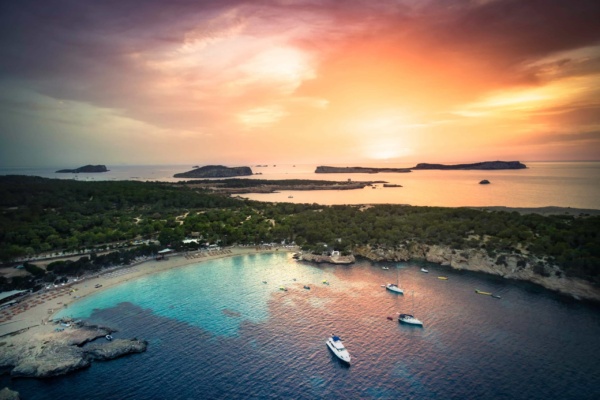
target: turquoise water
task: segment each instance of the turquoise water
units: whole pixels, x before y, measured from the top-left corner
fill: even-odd
[[[152,275],[105,290],[74,304],[62,313],[116,328],[115,338],[138,337],[149,341],[147,352],[93,365],[90,369],[66,377],[41,381],[0,379],[0,383],[21,392],[26,399],[56,399],[67,393],[73,398],[98,399],[218,399],[224,398],[273,399],[287,398],[302,399],[463,399],[483,397],[497,399],[597,399],[600,395],[600,367],[596,361],[600,350],[600,315],[598,307],[562,297],[537,286],[464,271],[456,271],[435,264],[403,263],[374,264],[363,260],[349,266],[317,265],[294,261],[289,253],[248,255],[204,262]],[[353,359],[352,367],[345,366],[329,352],[324,342],[331,332],[341,336]],[[425,323],[423,329],[400,324],[395,320],[398,312],[412,312]],[[403,296],[388,292],[380,285],[398,280],[407,293]],[[501,295],[501,299],[475,294],[475,288]],[[420,273],[421,266],[428,266],[429,274]],[[437,279],[441,274],[450,278],[446,281]]]
[[[92,399],[278,399],[282,398],[305,399],[462,399],[473,398],[514,399],[600,399],[600,367],[596,361],[600,350],[600,313],[598,307],[559,296],[537,286],[430,264],[410,263],[374,264],[363,260],[349,266],[315,265],[294,261],[288,253],[260,254],[213,260],[152,275],[105,290],[63,309],[63,313],[117,329],[114,338],[145,338],[149,343],[147,352],[93,365],[89,369],[66,377],[47,380],[12,380],[0,377],[0,385],[8,385],[27,399],[54,399],[64,397]],[[324,344],[330,333],[340,334],[353,359],[350,368],[339,362]],[[398,312],[411,312],[425,323],[423,329],[399,324],[396,319]],[[397,295],[385,290],[381,285],[398,279],[406,294]],[[475,288],[501,295],[501,299],[475,294]],[[422,265],[430,269],[428,275],[420,272]],[[289,291],[278,290],[283,284]],[[443,274],[448,280],[436,279]]]
[[[203,329],[217,335],[232,336],[237,335],[241,324],[247,321],[257,323],[264,321],[269,317],[267,305],[272,294],[280,291],[280,287],[303,282],[320,282],[324,279],[335,279],[322,270],[287,262],[290,255],[283,253],[267,257],[260,255],[246,255],[202,262],[148,276],[107,289],[95,295],[83,299],[58,313],[55,317],[89,318],[95,310],[115,307],[122,302],[130,302],[143,309],[149,309],[158,316],[175,319]]]

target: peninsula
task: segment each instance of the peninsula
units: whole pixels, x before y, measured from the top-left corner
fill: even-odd
[[[34,330],[28,335],[16,337],[4,350],[4,354],[0,359],[0,367],[5,371],[10,371],[11,377],[46,378],[65,375],[75,371],[89,367],[92,361],[96,360],[107,361],[127,355],[146,351],[147,345],[146,340],[130,339],[118,339],[107,341],[103,338],[112,333],[111,329],[94,325],[89,325],[83,322],[62,322],[56,329]],[[95,341],[101,339],[100,343]],[[49,329],[53,325],[48,325]]]
[[[74,169],[62,169],[55,172],[56,173],[100,173],[109,171],[106,167],[105,165],[87,165]]]
[[[210,165],[197,168],[187,172],[175,174],[174,177],[177,178],[220,178],[240,176],[249,176],[253,175],[251,168],[247,167],[228,167],[220,165]]]
[[[517,169],[523,169],[527,168],[526,165],[518,161],[484,161],[484,162],[465,164],[448,165],[440,164],[420,163],[411,169],[415,170],[494,170]]]
[[[381,172],[384,173],[388,172],[395,173],[407,173],[412,171],[408,168],[380,168],[358,167],[342,167],[322,166],[318,166],[315,171],[315,173],[377,173]]]
[[[298,179],[282,180],[244,179],[234,179],[227,179],[207,180],[184,182],[180,182],[176,185],[183,185],[191,188],[208,190],[214,193],[226,194],[230,195],[252,193],[274,193],[284,190],[304,191],[323,190],[347,190],[362,189],[377,183],[386,183],[382,181],[341,181],[313,180],[302,180]]]

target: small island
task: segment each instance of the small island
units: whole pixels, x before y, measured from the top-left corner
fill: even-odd
[[[517,169],[523,169],[527,168],[526,165],[518,161],[485,161],[480,163],[462,164],[450,165],[438,164],[420,163],[411,169],[415,170],[494,170]]]
[[[357,167],[343,167],[321,166],[317,166],[315,173],[377,173],[381,172],[383,173],[387,172],[396,173],[407,173],[412,171],[407,168],[379,168]]]
[[[109,171],[106,167],[105,165],[87,165],[74,169],[62,169],[55,172],[56,173],[100,173]]]
[[[180,173],[174,175],[175,178],[222,178],[240,176],[248,176],[253,175],[251,168],[247,167],[227,167],[220,165],[210,165],[194,169],[188,172]]]

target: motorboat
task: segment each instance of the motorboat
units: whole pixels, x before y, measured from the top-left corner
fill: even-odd
[[[110,341],[114,340],[113,339],[112,335],[108,334],[105,336],[106,340]]]
[[[419,270],[424,273],[428,273],[430,271],[426,270],[428,269],[422,268]]]
[[[344,346],[340,337],[335,335],[331,335],[326,342],[327,347],[341,360],[346,363],[350,364],[351,359],[350,355],[348,351]]]
[[[442,276],[438,276],[438,279],[443,280],[448,280],[448,277]]]
[[[475,292],[478,294],[491,296],[492,294],[491,292],[487,292],[476,289],[475,288]]]
[[[383,270],[389,270],[389,267],[382,267]]]
[[[391,283],[389,283],[385,285],[386,289],[392,292],[399,294],[403,294],[404,292],[397,284]]]

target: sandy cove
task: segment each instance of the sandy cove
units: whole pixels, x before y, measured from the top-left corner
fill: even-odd
[[[40,343],[44,340],[34,340],[38,338],[47,338],[61,333],[54,330],[58,326],[50,322],[56,313],[77,301],[85,297],[103,290],[140,277],[199,262],[234,256],[262,253],[298,251],[294,248],[276,248],[261,246],[259,247],[232,247],[219,250],[191,252],[170,255],[167,259],[158,261],[151,258],[126,266],[117,267],[102,271],[99,275],[87,276],[76,282],[50,289],[37,292],[22,298],[20,302],[0,311],[0,355],[3,346]],[[95,285],[102,285],[98,289]]]

